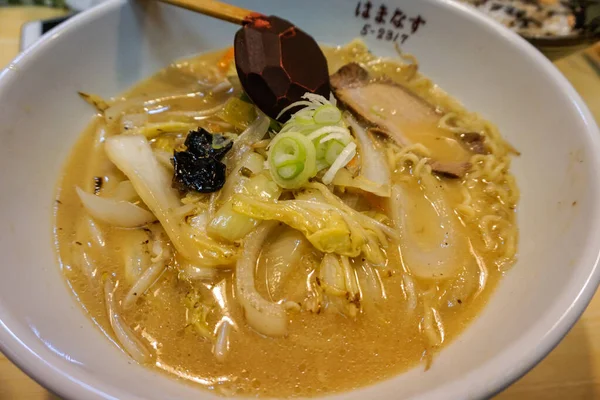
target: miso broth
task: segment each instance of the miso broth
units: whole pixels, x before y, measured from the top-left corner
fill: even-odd
[[[327,214],[320,229],[302,221],[312,235],[291,227],[290,219],[273,217],[270,222],[255,221],[254,231],[271,224],[253,269],[255,289],[263,300],[285,310],[285,331],[271,336],[247,321],[248,313],[236,287],[236,260],[227,265],[200,265],[183,257],[159,218],[138,227],[117,227],[92,216],[77,194],[76,187],[96,196],[132,204],[152,215],[154,209],[139,192],[139,185],[113,163],[104,150],[106,141],[119,135],[144,136],[165,174],[174,175],[169,163],[174,151],[183,150],[186,134],[200,127],[234,141],[260,116],[247,101],[240,110],[222,111],[243,97],[239,84],[232,75],[226,50],[179,61],[127,92],[124,96],[107,102],[93,98],[100,112],[73,149],[59,183],[55,213],[55,241],[59,261],[70,288],[90,318],[128,354],[141,363],[220,394],[271,397],[314,396],[348,390],[378,382],[413,368],[428,368],[441,348],[455,339],[479,313],[503,274],[515,262],[517,237],[515,211],[519,194],[509,169],[512,149],[501,137],[496,128],[476,114],[469,112],[418,71],[415,59],[378,59],[360,42],[343,47],[325,49],[331,74],[349,62],[357,62],[376,79],[384,76],[431,105],[441,121],[435,128],[462,147],[461,134],[478,134],[486,151],[470,153],[461,149],[470,159],[465,175],[453,178],[435,171],[426,145],[415,143],[402,146],[385,136],[369,132],[374,148],[390,171],[390,191],[387,197],[347,186],[319,183],[323,173],[315,175],[305,187],[292,190],[271,185],[278,194],[267,204],[280,204],[279,214],[324,200],[317,187],[327,189],[350,209],[337,207],[368,232],[367,239],[375,241],[372,259],[383,254],[385,263],[371,262],[364,243],[358,256],[325,251],[316,247],[318,230],[330,225]],[[207,228],[225,203],[219,191],[212,193],[176,192],[181,202],[172,213],[183,224],[211,237],[211,243],[223,244],[234,259],[241,256],[249,234],[229,242]],[[277,135],[268,133],[249,147],[259,161],[267,161],[269,140]],[[440,257],[439,274],[428,274],[429,265],[410,265],[419,260],[432,260]],[[249,166],[234,179],[250,179],[258,175],[269,177],[268,170],[256,175]],[[366,167],[358,145],[358,175]],[[324,271],[324,257],[330,258],[333,276]],[[236,172],[230,164],[223,192]],[[317,215],[313,208],[293,215]],[[419,137],[421,126],[416,123],[412,137]],[[364,227],[382,227],[379,235]],[[112,302],[112,318],[107,310],[107,301]],[[352,174],[352,162],[345,167]],[[344,110],[340,101],[334,106]],[[388,230],[403,232],[396,236]]]

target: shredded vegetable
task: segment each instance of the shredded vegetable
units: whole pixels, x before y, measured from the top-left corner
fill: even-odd
[[[254,273],[255,265],[264,241],[276,224],[267,222],[262,224],[250,234],[245,242],[242,255],[237,262],[235,275],[236,281],[236,294],[244,310],[245,317],[250,325],[260,333],[270,336],[279,336],[287,334],[287,315],[283,304],[275,303],[269,301],[263,298],[255,288],[254,279]]]
[[[76,186],[76,191],[88,213],[96,219],[113,226],[128,228],[133,228],[142,226],[154,222],[157,218],[150,212],[134,204],[127,201],[122,201],[117,199],[105,198],[85,192],[80,188]]]
[[[342,204],[341,200],[335,205],[330,204],[330,198],[323,201],[303,200],[283,200],[266,202],[244,195],[234,195],[232,202],[232,209],[237,212],[259,220],[274,220],[279,221],[301,232],[316,249],[326,253],[333,253],[355,257],[362,253],[366,259],[379,266],[386,257],[382,254],[382,249],[388,247],[388,237],[397,239],[398,235],[395,230],[361,213],[357,212]]]
[[[360,147],[361,161],[360,175],[356,177],[366,183],[365,185],[347,185],[357,187],[383,197],[390,197],[390,190],[391,180],[389,168],[386,159],[376,145],[373,137],[359,125],[357,121],[348,113],[345,116],[345,120],[352,129]]]
[[[241,239],[256,227],[260,221],[248,217],[233,211],[231,201],[228,201],[217,211],[214,217],[207,227],[207,232],[213,236],[233,242]],[[242,193],[257,198],[268,201],[277,199],[281,192],[279,186],[262,174],[260,174],[244,180],[236,192]]]
[[[192,233],[190,227],[182,223],[173,212],[181,205],[178,194],[171,186],[171,176],[157,161],[147,140],[142,136],[119,135],[107,139],[105,147],[109,159],[128,177],[139,196],[162,225],[174,246],[183,257],[196,264],[207,266],[226,266],[233,263],[237,255],[237,248],[215,241],[208,237]]]

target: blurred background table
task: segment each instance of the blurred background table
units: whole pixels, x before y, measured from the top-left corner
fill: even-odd
[[[581,319],[566,337],[549,356],[523,378],[496,398],[502,400],[510,399],[525,400],[548,399],[553,400],[600,399],[600,291],[593,300]],[[600,124],[600,43],[586,51],[558,61],[556,65],[569,80],[585,100]],[[0,69],[5,67],[19,52],[20,29],[23,23],[34,20],[56,17],[65,14],[64,10],[33,6],[29,7],[0,7]],[[8,360],[0,354],[0,400],[58,400],[19,370]]]

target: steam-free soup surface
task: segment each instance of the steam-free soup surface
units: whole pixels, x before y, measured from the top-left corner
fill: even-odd
[[[210,270],[191,268],[172,246],[158,222],[138,228],[120,229],[92,218],[80,202],[75,187],[109,197],[118,194],[127,178],[107,159],[103,145],[105,138],[138,128],[122,122],[142,117],[144,126],[175,120],[182,126],[150,134],[153,149],[172,151],[173,142],[179,141],[196,125],[213,132],[240,132],[244,127],[234,127],[214,114],[200,117],[185,113],[211,109],[241,94],[239,86],[220,85],[226,73],[225,50],[176,63],[139,85],[113,104],[121,104],[122,109],[108,111],[94,121],[75,146],[59,183],[55,225],[57,252],[64,274],[79,303],[103,332],[119,341],[107,313],[105,283],[112,283],[120,320],[150,353],[147,365],[225,395],[255,395],[272,397],[311,396],[348,390],[386,379],[414,367],[427,368],[443,346],[455,339],[482,308],[505,270],[514,262],[516,235],[514,212],[518,194],[508,170],[510,147],[503,141],[494,127],[475,114],[469,113],[417,71],[416,65],[405,60],[378,60],[358,42],[339,49],[325,48],[332,74],[349,61],[359,62],[375,77],[384,75],[431,103],[443,119],[440,128],[448,141],[462,132],[476,132],[485,138],[486,154],[473,154],[469,171],[461,178],[449,178],[435,174],[425,161],[427,152],[416,143],[401,148],[388,138],[378,136],[375,143],[389,167],[393,186],[401,189],[408,210],[404,236],[417,238],[413,243],[434,243],[440,231],[440,209],[435,206],[435,196],[443,198],[458,238],[451,245],[455,264],[451,276],[425,276],[408,262],[418,256],[392,241],[385,251],[387,262],[372,269],[377,294],[364,287],[358,300],[341,296],[316,303],[320,292],[319,266],[324,256],[297,231],[279,222],[265,240],[255,270],[255,286],[264,299],[295,303],[287,311],[289,323],[285,336],[263,335],[248,324],[236,294],[234,268]],[[337,189],[333,192],[357,209],[369,215],[393,215],[387,199],[363,192]],[[144,293],[134,293],[134,301],[124,299],[147,265],[131,265],[132,260],[158,259],[155,241],[161,247],[167,267]],[[285,277],[272,268],[278,249],[287,238],[298,246],[300,254]],[[181,196],[190,204],[209,204],[209,196]],[[359,271],[365,256],[350,258],[351,266]],[[132,249],[145,252],[132,258]],[[226,332],[221,332],[223,322],[229,323]],[[419,138],[419,132],[410,132],[408,136]],[[392,216],[385,223],[393,227]],[[145,207],[133,196],[132,202]]]

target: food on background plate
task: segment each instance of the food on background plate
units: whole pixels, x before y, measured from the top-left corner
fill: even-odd
[[[75,147],[59,183],[55,222],[56,248],[66,278],[78,300],[101,330],[134,360],[224,394],[274,397],[311,396],[348,390],[386,379],[421,363],[427,369],[441,348],[453,340],[480,311],[501,277],[516,259],[518,233],[515,214],[519,193],[509,169],[513,149],[490,122],[469,111],[418,71],[416,59],[403,53],[399,59],[377,58],[359,40],[339,48],[323,47],[328,62],[333,93],[328,97],[309,93],[280,112],[284,119],[266,117],[242,91],[228,49],[178,61],[121,97],[109,100],[85,93],[84,97],[99,113]]]
[[[578,32],[582,27],[582,6],[585,2],[570,1],[552,0],[460,0],[471,5],[488,16],[520,34],[529,37],[557,37],[570,35]]]

